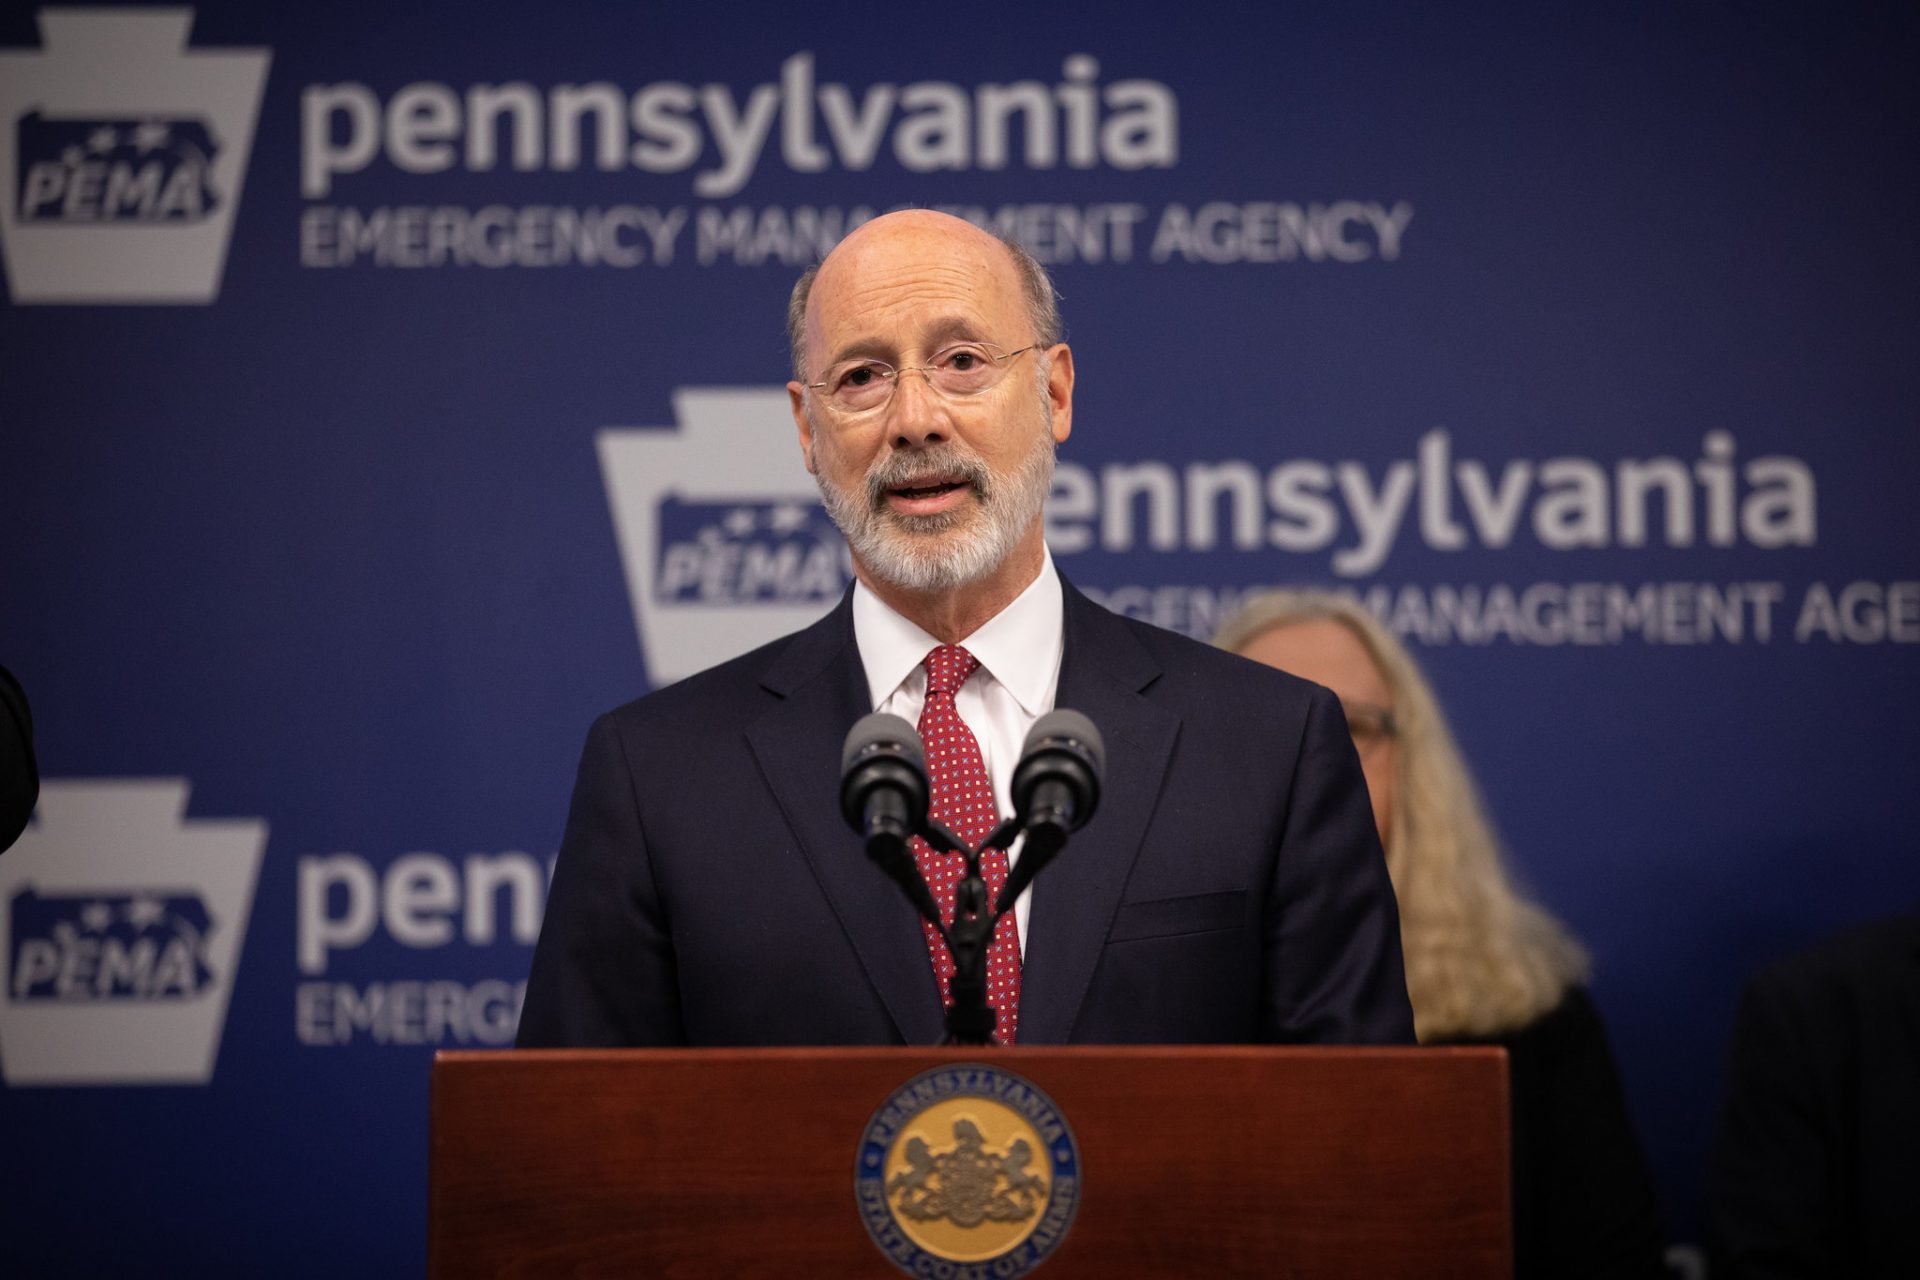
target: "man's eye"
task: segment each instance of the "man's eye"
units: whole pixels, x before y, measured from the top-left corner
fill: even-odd
[[[869,386],[876,378],[876,372],[871,366],[857,366],[844,374],[841,380],[841,385],[853,388],[863,388]]]
[[[979,353],[969,350],[961,350],[951,354],[949,362],[954,369],[964,372],[976,368],[981,358]]]

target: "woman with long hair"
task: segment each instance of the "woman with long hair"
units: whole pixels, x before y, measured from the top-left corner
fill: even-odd
[[[1603,1025],[1585,987],[1590,965],[1585,952],[1558,920],[1516,890],[1469,773],[1431,690],[1408,651],[1365,607],[1350,597],[1325,592],[1275,591],[1252,597],[1222,626],[1215,644],[1331,688],[1342,701],[1366,779],[1399,908],[1407,983],[1420,1043],[1498,1043],[1510,1049],[1516,1274],[1520,1276],[1663,1276],[1663,1244],[1656,1200],[1625,1107]]]

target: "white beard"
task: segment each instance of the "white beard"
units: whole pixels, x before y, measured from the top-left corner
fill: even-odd
[[[945,591],[977,581],[997,570],[1041,513],[1051,485],[1055,453],[1047,415],[1040,416],[1033,446],[1012,472],[997,477],[977,455],[949,442],[908,451],[888,451],[869,468],[862,494],[836,487],[819,467],[814,471],[825,507],[861,564],[876,577],[898,588],[919,592]],[[886,505],[886,491],[932,475],[963,476],[973,489],[976,507],[923,516],[897,514]]]

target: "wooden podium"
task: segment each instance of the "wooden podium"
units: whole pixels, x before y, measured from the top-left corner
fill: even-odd
[[[1078,1197],[1071,1225],[1038,1267],[1048,1280],[1077,1276],[1481,1277],[1511,1275],[1506,1053],[1484,1048],[1034,1047],[975,1051],[910,1048],[440,1052],[433,1065],[428,1262],[431,1276],[901,1276],[865,1224],[855,1193],[856,1160],[878,1110],[929,1067],[980,1063],[1029,1081],[1059,1108],[1078,1148]],[[928,1275],[994,1274],[953,1265]]]

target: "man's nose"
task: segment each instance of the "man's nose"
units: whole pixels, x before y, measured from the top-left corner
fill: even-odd
[[[910,447],[944,440],[948,429],[945,398],[932,386],[928,372],[921,368],[905,368],[896,373],[893,395],[889,407],[891,436],[895,447]]]

